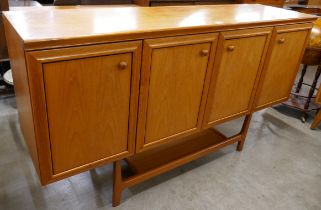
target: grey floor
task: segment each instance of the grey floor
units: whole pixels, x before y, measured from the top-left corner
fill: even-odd
[[[44,187],[40,186],[39,182],[20,132],[14,98],[8,98],[0,100],[0,209],[42,209],[57,209],[61,210],[70,209],[128,209],[132,210],[185,209],[250,209],[257,210],[272,209],[289,210],[321,209],[321,127],[313,131],[309,129],[313,113],[306,124],[300,122],[298,112],[281,106],[260,111],[254,115],[243,152],[236,152],[233,145],[193,162],[131,188],[124,191],[121,205],[116,208],[111,207],[112,189],[112,166],[108,165],[91,171],[80,174]],[[241,120],[237,120],[218,127],[226,134],[235,133],[241,124]]]

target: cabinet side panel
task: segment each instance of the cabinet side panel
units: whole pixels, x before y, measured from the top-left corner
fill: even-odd
[[[33,119],[29,88],[27,68],[26,67],[25,56],[22,41],[15,31],[8,22],[4,19],[5,32],[7,40],[9,54],[13,77],[14,83],[14,87],[20,125],[21,130],[26,143],[29,149],[30,154],[38,174],[40,177],[38,159],[37,146],[35,136]]]

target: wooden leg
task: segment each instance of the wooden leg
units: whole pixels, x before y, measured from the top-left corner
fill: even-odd
[[[310,104],[312,98],[316,88],[317,82],[320,76],[321,72],[321,65],[319,65],[317,70],[315,76],[314,80],[309,91],[308,97],[306,102],[304,106],[304,109],[301,114],[301,120],[304,124],[305,123],[308,116],[307,114]]]
[[[321,121],[321,111],[320,109],[316,116],[311,126],[311,129],[315,129]]]
[[[113,202],[113,207],[119,206],[121,198],[121,194],[123,190],[122,183],[122,179],[121,168],[120,161],[117,161],[113,163],[114,176],[113,185],[113,199],[112,204]]]
[[[296,88],[296,93],[300,93],[299,92],[301,89],[303,83],[304,77],[306,73],[308,65],[304,65],[302,70],[300,78]]]
[[[304,108],[306,111],[309,107],[309,105],[310,103],[316,88],[317,82],[320,76],[321,72],[321,65],[319,65],[317,70],[315,76],[314,80],[311,86],[307,100],[307,102],[305,104]]]
[[[246,116],[244,121],[243,124],[242,129],[240,133],[242,134],[241,140],[238,142],[237,147],[237,151],[242,151],[244,145],[245,139],[246,138],[250,123],[252,116],[252,114]]]

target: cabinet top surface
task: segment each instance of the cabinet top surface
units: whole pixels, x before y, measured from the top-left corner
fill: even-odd
[[[108,37],[117,37],[121,40],[128,36],[132,39],[137,38],[143,38],[154,33],[165,32],[171,32],[174,36],[176,31],[207,29],[239,28],[247,26],[260,25],[267,25],[273,23],[280,23],[312,21],[316,18],[310,15],[273,7],[254,4],[235,4],[233,5],[180,6],[160,7],[135,7],[131,6],[107,7],[100,7],[96,6],[90,7],[74,6],[52,7],[44,7],[33,9],[10,11],[4,13],[5,17],[15,29],[24,42],[26,47],[34,45],[33,47],[37,48],[35,44],[43,43],[42,47],[50,46],[49,42],[54,42],[58,46],[60,42],[65,43],[72,41],[76,44],[78,40],[88,43],[89,38],[98,37],[100,41],[107,40]]]

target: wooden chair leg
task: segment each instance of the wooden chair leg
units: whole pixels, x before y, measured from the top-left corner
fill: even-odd
[[[113,199],[112,204],[113,202],[113,207],[119,206],[121,198],[121,194],[123,190],[122,183],[122,179],[121,168],[120,161],[117,161],[113,163],[114,176],[113,179]]]
[[[246,138],[250,123],[252,116],[252,114],[246,116],[244,121],[243,124],[242,129],[240,133],[242,134],[241,140],[238,142],[237,147],[237,151],[242,151],[243,149],[244,144],[245,140],[245,138]]]
[[[303,67],[299,81],[296,87],[296,93],[299,93],[301,89],[303,83],[304,77],[306,73],[308,65],[304,65]]]
[[[311,129],[315,129],[321,121],[321,111],[320,109],[314,120],[311,126]]]
[[[316,89],[317,83],[319,78],[321,74],[321,65],[319,65],[315,75],[314,80],[311,86],[308,96],[307,100],[304,107],[305,110],[308,110],[311,100]]]

